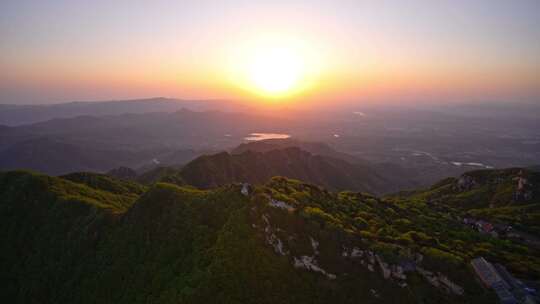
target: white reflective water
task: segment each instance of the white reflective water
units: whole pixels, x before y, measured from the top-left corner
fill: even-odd
[[[290,134],[274,133],[250,133],[249,136],[248,136],[243,139],[250,141],[256,141],[270,139],[283,139],[290,138]]]

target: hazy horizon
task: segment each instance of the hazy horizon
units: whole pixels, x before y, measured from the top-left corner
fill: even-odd
[[[269,100],[280,103],[339,104],[370,103],[438,104],[461,102],[539,102],[540,95],[540,2],[536,1],[410,1],[406,3],[386,1],[339,1],[278,1],[264,3],[239,1],[130,2],[32,1],[3,1],[0,5],[0,70],[0,104],[37,104],[89,100],[135,99],[156,96],[185,99],[226,99],[258,103]]]

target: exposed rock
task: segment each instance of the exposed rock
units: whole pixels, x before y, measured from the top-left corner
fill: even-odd
[[[269,235],[271,236],[267,236],[267,242],[271,245],[272,245],[276,253],[280,254],[281,255],[286,255],[289,253],[284,249],[283,244],[283,242],[273,233]]]
[[[438,278],[440,282],[446,286],[452,293],[459,295],[463,295],[464,291],[464,289],[460,286],[452,282],[445,276],[441,274],[439,274]]]
[[[349,253],[349,249],[347,247],[343,246],[343,250],[342,255],[343,257],[358,258],[363,256],[364,253],[365,252],[357,247],[353,247],[353,248]]]
[[[299,268],[304,268],[311,271],[318,272],[326,276],[327,278],[331,279],[335,279],[337,275],[328,273],[318,265],[316,261],[314,256],[306,256],[304,255],[299,258],[295,257],[294,258],[294,267]]]
[[[415,256],[415,261],[418,265],[419,264],[423,261],[423,255],[419,253],[418,252]]]
[[[408,284],[406,282],[402,281],[398,283],[398,286],[403,288],[408,286]]]
[[[378,272],[376,267],[380,267],[380,272],[384,279],[394,283],[401,288],[408,287],[406,271],[416,271],[422,276],[433,286],[455,295],[462,295],[464,291],[462,287],[456,284],[443,274],[430,271],[421,267],[420,266],[424,258],[422,254],[413,252],[409,250],[406,255],[411,257],[397,264],[390,264],[384,261],[382,257],[375,252],[370,250],[363,250],[358,247],[341,245],[341,256],[348,260],[357,259],[361,265],[371,272]],[[283,256],[291,255],[291,253],[286,247],[287,244],[291,244],[290,240],[297,238],[302,238],[302,236],[297,236],[293,233],[288,233],[287,229],[282,229],[271,225],[269,214],[264,213],[260,216],[262,224],[252,226],[264,231],[266,243],[270,245],[277,254]],[[295,268],[300,268],[319,273],[331,280],[336,279],[338,274],[328,272],[319,265],[317,260],[319,255],[320,242],[312,236],[308,236],[312,251],[311,255],[292,256],[292,262]],[[272,199],[269,199],[268,204],[273,207],[287,210],[291,210],[292,206],[284,202]],[[284,243],[279,236],[286,238],[289,243]],[[377,297],[381,296],[375,292]]]
[[[391,274],[391,272],[388,266],[388,264],[383,261],[382,260],[378,255],[375,255],[377,262],[378,262],[382,272],[383,276],[385,279],[389,279]]]
[[[363,251],[356,247],[354,247],[350,255],[352,256],[350,257],[362,257],[363,255]]]
[[[391,268],[391,273],[393,277],[397,279],[406,280],[407,278],[407,276],[405,275],[403,267],[402,267],[398,265],[393,265]]]
[[[318,255],[319,253],[318,248],[319,244],[320,243],[313,238],[311,236],[310,239],[312,247],[313,250],[315,255]]]
[[[251,186],[247,183],[243,183],[242,185],[241,194],[245,196],[249,196],[249,195],[251,192]]]
[[[521,176],[518,177],[518,182],[517,189],[518,191],[522,191],[525,190],[525,189],[528,184],[527,179]],[[521,175],[521,172],[520,173]]]
[[[531,200],[533,195],[531,190],[532,186],[527,179],[528,178],[523,177],[523,171],[520,171],[518,176],[514,179],[517,180],[517,184],[516,189],[513,195],[513,199],[516,201],[527,201]]]
[[[269,201],[269,205],[273,207],[283,209],[289,211],[294,211],[295,209],[294,207],[290,205],[285,202],[273,199],[272,197]]]
[[[269,233],[271,229],[269,219],[267,214],[263,214],[261,217],[264,222],[266,225],[264,231],[267,233]]]
[[[458,295],[463,295],[464,291],[462,287],[452,282],[444,275],[440,273],[435,274],[420,267],[417,267],[417,271],[431,284],[436,287],[442,288],[449,293],[452,293]]]
[[[284,247],[283,243],[279,237],[274,233],[272,227],[271,227],[268,215],[264,214],[261,217],[263,221],[264,221],[266,225],[264,229],[266,240],[267,243],[272,246],[275,252],[283,256],[288,254],[289,253]],[[254,228],[258,227],[255,224]]]
[[[417,267],[417,271],[431,284],[436,287],[439,287],[440,285],[439,281],[438,280],[434,275],[433,272],[426,270],[420,267]]]
[[[371,265],[375,264],[375,257],[372,251],[367,251],[368,258],[369,264],[373,264]]]

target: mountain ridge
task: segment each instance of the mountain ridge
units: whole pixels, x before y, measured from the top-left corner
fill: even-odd
[[[0,207],[2,211],[0,252],[3,271],[0,278],[7,290],[0,297],[9,302],[41,299],[41,303],[56,302],[104,303],[175,302],[206,303],[291,303],[353,303],[360,298],[369,303],[417,302],[462,303],[492,303],[495,295],[482,289],[472,277],[466,262],[479,254],[486,254],[489,259],[503,263],[519,276],[539,279],[540,263],[535,249],[524,250],[518,244],[481,235],[460,224],[458,220],[415,199],[403,198],[378,198],[368,194],[355,192],[331,192],[314,185],[277,176],[263,185],[253,185],[245,192],[241,183],[205,190],[159,182],[147,188],[98,174],[78,173],[58,178],[21,171],[0,173]],[[492,250],[488,253],[483,249],[489,245]]]
[[[61,103],[33,105],[20,105],[0,104],[0,124],[13,126],[36,123],[53,119],[66,118],[82,116],[116,115],[132,113],[167,112],[173,112],[185,108],[197,110],[225,109],[229,111],[243,109],[246,107],[238,103],[230,102],[225,103],[221,100],[203,99],[205,100],[192,100],[158,97],[151,98],[122,100],[94,101],[78,101]]]
[[[308,181],[335,190],[353,190],[377,193],[387,192],[383,185],[389,184],[370,167],[357,164],[351,164],[343,160],[326,156],[312,154],[297,147],[290,147],[279,149],[275,149],[264,152],[255,152],[251,150],[247,150],[239,154],[231,154],[226,151],[211,155],[204,155],[197,158],[178,169],[170,168],[159,168],[141,175],[139,180],[145,182],[160,181],[164,178],[177,176],[180,184],[186,183],[201,188],[210,188],[236,182],[247,182],[255,184],[262,184],[268,181],[272,176],[281,176]],[[156,176],[153,180],[150,176]]]

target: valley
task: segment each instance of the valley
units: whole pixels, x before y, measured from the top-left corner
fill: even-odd
[[[85,112],[78,112],[69,117],[59,116],[51,120],[16,126],[0,127],[0,169],[6,170],[24,168],[55,175],[79,171],[106,172],[117,167],[129,167],[141,172],[160,166],[182,166],[200,156],[226,151],[236,151],[242,144],[250,143],[250,133],[274,137],[278,134],[281,139],[255,138],[281,148],[298,146],[315,155],[329,156],[370,167],[384,175],[397,177],[404,182],[390,190],[395,191],[428,186],[448,176],[458,176],[464,172],[480,168],[528,167],[540,163],[539,147],[535,140],[540,137],[537,119],[517,113],[495,124],[484,117],[433,111],[409,109],[403,113],[381,107],[366,107],[362,115],[346,112],[334,113],[332,120],[317,112],[295,113],[305,118],[300,121],[287,115],[253,109],[247,114],[241,112],[242,106],[230,104],[229,112],[204,110],[209,103],[204,102],[178,103],[163,98],[137,101],[122,101],[128,105],[136,103],[130,113],[128,106],[120,107],[121,101],[85,104]],[[40,106],[18,109],[28,117],[41,117]],[[70,109],[73,105],[67,104],[54,107]],[[94,116],[100,110],[111,114]],[[12,111],[8,106],[5,116]],[[75,116],[81,113],[87,116]]]

